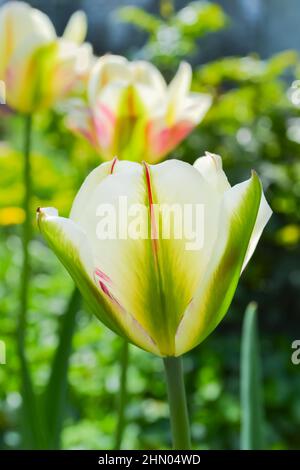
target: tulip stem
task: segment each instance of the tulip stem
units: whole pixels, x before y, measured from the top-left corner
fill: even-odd
[[[23,426],[23,446],[33,448],[43,448],[44,438],[40,421],[40,416],[37,408],[36,397],[34,391],[25,350],[26,330],[28,305],[30,272],[30,267],[29,244],[31,239],[32,233],[30,205],[32,192],[31,175],[31,163],[30,159],[32,127],[32,116],[27,114],[24,118],[24,141],[23,146],[24,159],[23,182],[24,189],[23,203],[23,207],[25,219],[23,225],[22,241],[23,257],[20,281],[20,299],[19,314],[16,335],[17,333],[17,344],[20,363],[21,389],[23,402],[22,406]]]
[[[25,337],[27,316],[28,304],[28,292],[30,272],[29,245],[32,233],[31,224],[30,202],[32,193],[31,172],[30,150],[31,146],[32,116],[26,114],[24,122],[24,165],[23,178],[24,192],[23,207],[25,218],[23,226],[22,242],[23,254],[23,261],[21,275],[20,298],[20,309],[18,327],[18,343],[20,354],[24,355],[25,345]]]
[[[167,357],[163,359],[165,371],[168,393],[172,434],[173,442],[173,449],[178,450],[186,450],[191,449],[190,432],[188,413],[187,406],[183,372],[182,357]]]
[[[125,426],[125,412],[127,396],[127,378],[129,359],[129,344],[127,340],[123,340],[123,344],[120,353],[121,353],[120,362],[120,381],[118,401],[118,408],[117,425],[115,439],[115,444],[114,449],[118,451],[121,447]]]

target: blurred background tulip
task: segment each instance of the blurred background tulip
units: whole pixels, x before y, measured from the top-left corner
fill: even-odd
[[[45,14],[23,2],[11,2],[0,8],[0,79],[6,84],[6,103],[16,111],[27,114],[48,108],[66,95],[75,84],[78,77],[85,72],[89,65],[89,59],[91,55],[90,46],[82,44],[86,35],[86,18],[83,12],[76,12],[71,18],[62,37],[58,38],[51,20]]]
[[[86,103],[82,101],[75,101],[70,106],[68,121],[70,128],[84,136],[97,150],[103,159],[110,160],[116,155],[121,159],[154,162],[159,161],[173,150],[201,121],[212,103],[208,94],[194,93],[190,91],[192,75],[192,71],[189,63],[181,63],[176,75],[168,86],[158,69],[146,61],[137,61],[129,62],[126,58],[108,54],[99,59],[91,71],[89,79]]]

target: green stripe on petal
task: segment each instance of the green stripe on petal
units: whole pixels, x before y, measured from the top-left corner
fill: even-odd
[[[176,333],[176,356],[183,354],[203,341],[215,328],[227,312],[237,286],[243,264],[247,251],[250,239],[256,222],[262,196],[262,190],[260,181],[257,175],[253,172],[251,179],[228,190],[224,196],[219,228],[219,236],[215,246],[212,258],[205,274],[201,280],[197,291],[186,311]]]
[[[161,302],[153,311],[152,315],[160,327],[155,337],[161,349],[163,342],[169,346],[163,348],[165,355],[175,355],[175,335],[179,324],[185,311],[195,292],[209,260],[218,224],[218,215],[221,198],[216,191],[211,191],[209,186],[198,171],[190,165],[180,161],[170,160],[158,165],[149,165],[149,172],[151,179],[151,190],[153,203],[160,205],[155,213],[156,231],[158,235],[156,242],[156,256],[159,269],[159,280],[153,283],[159,287]],[[154,298],[153,294],[149,293],[149,298]]]
[[[92,253],[89,243],[84,231],[76,224],[71,220],[57,216],[57,210],[50,208],[45,209],[39,209],[37,215],[39,228],[46,240],[59,259],[69,272],[80,291],[91,312],[97,316],[101,322],[116,333],[127,338],[127,339],[141,348],[159,355],[159,352],[154,342],[137,321],[126,311],[121,306],[114,302],[97,287],[94,273],[96,268],[94,264]]]

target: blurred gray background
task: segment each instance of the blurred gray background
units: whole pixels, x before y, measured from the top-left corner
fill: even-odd
[[[220,3],[232,21],[225,31],[208,35],[201,41],[197,58],[197,62],[204,62],[222,56],[246,54],[250,52],[257,52],[263,58],[285,49],[300,49],[300,0],[216,0],[215,3]],[[150,12],[159,12],[159,1],[149,0],[122,1],[116,0],[33,0],[26,2],[48,13],[55,24],[58,33],[61,33],[71,13],[78,9],[82,9],[87,13],[89,20],[89,31],[88,40],[92,42],[96,53],[101,54],[108,52],[121,53],[137,50],[145,41],[145,36],[134,27],[126,24],[122,24],[118,21],[114,12],[121,6],[134,5],[141,7]],[[184,0],[174,0],[176,9],[183,7],[188,2]],[[0,0],[0,5],[6,3],[8,0]]]

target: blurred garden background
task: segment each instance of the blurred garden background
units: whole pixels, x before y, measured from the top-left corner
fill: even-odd
[[[251,168],[255,169],[262,179],[266,196],[274,212],[254,256],[242,277],[231,307],[221,326],[202,344],[185,357],[186,381],[194,447],[198,449],[238,449],[240,429],[240,345],[243,314],[250,301],[257,301],[262,365],[266,431],[265,446],[271,449],[300,449],[300,367],[291,363],[291,343],[300,336],[299,316],[300,308],[300,94],[299,90],[300,64],[299,2],[292,0],[223,0],[219,2],[153,1],[39,0],[27,2],[47,13],[61,33],[71,13],[82,8],[87,14],[89,22],[88,38],[97,54],[111,52],[124,55],[131,59],[144,58],[154,63],[169,81],[183,59],[193,65],[193,89],[213,95],[213,103],[202,124],[169,156],[191,162],[207,150],[222,155],[225,170],[232,184],[248,178]],[[35,232],[30,247],[32,270],[28,332],[26,342],[32,376],[39,400],[45,400],[45,390],[61,333],[61,320],[74,284],[63,267],[41,238],[35,225],[35,211],[38,206],[55,206],[62,215],[68,215],[74,196],[87,173],[100,163],[100,157],[87,143],[66,130],[62,111],[57,109],[35,115],[35,132],[33,138],[33,167],[34,197],[32,203],[32,221]],[[6,343],[7,365],[0,365],[0,449],[12,449],[20,447],[21,420],[19,411],[21,404],[19,363],[15,338],[18,304],[18,287],[21,265],[21,225],[24,219],[22,207],[22,120],[2,105],[0,113],[0,339]],[[66,402],[63,407],[61,447],[67,449],[104,449],[113,447],[119,374],[120,340],[82,308],[77,313],[70,359]],[[161,449],[171,445],[162,360],[131,346],[128,385],[127,423],[123,448]]]

